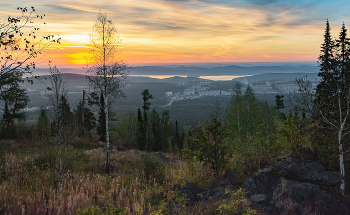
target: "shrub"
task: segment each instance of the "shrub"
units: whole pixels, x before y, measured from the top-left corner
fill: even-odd
[[[228,214],[233,215],[238,214],[253,215],[257,213],[257,211],[253,209],[252,210],[249,206],[250,203],[244,198],[245,193],[242,189],[242,188],[234,192],[227,189],[225,190],[225,194],[227,194],[231,195],[231,197],[230,201],[226,202],[226,203],[219,206],[218,211],[222,214]]]
[[[165,177],[165,165],[162,160],[161,160],[155,155],[150,153],[146,153],[141,155],[141,157],[137,162],[137,166],[136,166],[138,173],[139,173],[143,174],[146,179],[149,180],[153,178],[156,179],[161,185],[164,181]]]
[[[201,161],[211,164],[212,168],[215,172],[217,177],[219,176],[219,171],[225,168],[226,163],[228,158],[232,155],[233,149],[233,145],[230,146],[225,139],[228,134],[228,130],[222,126],[221,120],[217,118],[212,118],[211,123],[204,125],[199,125],[193,129],[193,135],[189,139],[189,148],[185,148],[182,152],[183,152],[185,158],[190,159],[194,157],[198,158]]]

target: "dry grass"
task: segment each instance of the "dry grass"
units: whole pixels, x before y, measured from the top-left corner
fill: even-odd
[[[74,163],[73,168],[65,177],[63,182],[59,189],[54,189],[53,176],[49,170],[41,170],[36,164],[36,160],[40,155],[40,153],[23,155],[5,154],[1,159],[0,168],[3,177],[0,181],[0,214],[76,214],[78,209],[83,209],[93,205],[100,206],[100,205],[126,208],[126,213],[131,213],[136,214],[136,211],[151,212],[155,213],[164,210],[165,206],[168,201],[168,194],[172,192],[174,184],[177,183],[183,186],[187,181],[192,181],[200,186],[209,186],[213,178],[213,174],[210,168],[204,167],[198,162],[194,162],[188,163],[173,156],[170,163],[166,163],[164,181],[160,182],[154,178],[147,180],[142,172],[136,171],[137,162],[143,152],[135,150],[131,150],[123,152],[112,152],[111,157],[111,163],[113,167],[113,173],[109,176],[104,175],[105,152],[101,149],[90,150],[84,151],[78,160]],[[156,199],[151,196],[158,196]]]

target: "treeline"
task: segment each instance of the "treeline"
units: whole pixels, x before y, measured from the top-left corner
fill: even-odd
[[[16,110],[10,109],[14,114],[9,114],[8,110],[3,114],[0,126],[0,139],[13,139],[22,140],[26,139],[34,141],[43,141],[53,137],[57,136],[57,121],[61,121],[61,126],[69,129],[74,134],[75,138],[85,138],[86,145],[79,143],[78,147],[85,148],[89,148],[99,145],[92,143],[98,141],[105,142],[106,129],[105,122],[104,98],[102,94],[93,93],[89,96],[88,105],[85,102],[83,114],[83,103],[81,100],[75,108],[71,108],[67,100],[67,94],[60,95],[57,106],[57,116],[52,107],[49,109],[42,107],[36,122],[34,125],[27,126],[25,119],[25,113],[18,108]],[[184,131],[177,120],[171,124],[169,117],[170,113],[166,110],[159,114],[155,109],[149,110],[151,106],[151,102],[147,100],[142,108],[143,112],[139,110],[123,116],[116,118],[113,112],[109,110],[111,118],[110,123],[110,138],[113,144],[119,147],[139,149],[149,151],[177,152],[179,153],[182,148],[185,137]],[[97,118],[90,108],[94,105],[97,106],[99,111]],[[145,90],[141,93],[149,92],[149,99],[153,98],[149,91]],[[76,142],[72,140],[72,145]]]

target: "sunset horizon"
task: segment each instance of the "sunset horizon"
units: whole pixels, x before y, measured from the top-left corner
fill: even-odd
[[[36,18],[35,23],[40,25],[39,35],[49,34],[58,35],[61,39],[61,44],[52,45],[45,50],[43,60],[38,64],[45,65],[50,60],[52,65],[77,67],[85,64],[84,57],[88,55],[90,39],[89,35],[99,12],[106,14],[108,18],[112,20],[118,31],[120,38],[118,59],[133,65],[141,65],[221,63],[227,64],[261,62],[316,62],[323,38],[326,20],[330,22],[333,36],[337,38],[342,22],[346,25],[349,18],[346,14],[347,6],[341,7],[342,0],[329,3],[323,0],[318,4],[314,1],[295,2],[291,1],[200,1],[188,0],[180,1],[170,0],[164,1],[156,0],[145,2],[137,0],[109,3],[102,1],[97,5],[91,1],[59,1],[53,2],[29,1],[16,1],[9,3],[0,3],[2,12],[1,20],[6,19],[8,15],[15,16],[20,15],[20,11],[16,10],[17,7],[35,7],[35,14],[43,14],[47,15],[41,20]]]

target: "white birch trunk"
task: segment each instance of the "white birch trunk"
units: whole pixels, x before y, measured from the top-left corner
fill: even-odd
[[[343,125],[342,125],[338,133],[339,152],[340,172],[341,176],[342,174],[342,179],[340,185],[340,192],[343,196],[345,192],[345,174],[344,157],[343,159],[344,155],[343,146],[341,142],[342,136]]]
[[[109,139],[109,135],[108,116],[109,118],[108,103],[107,96],[104,97],[105,101],[105,109],[106,123],[105,121],[106,125],[106,144],[107,154],[106,169],[106,173],[109,174],[110,174],[110,150]]]

